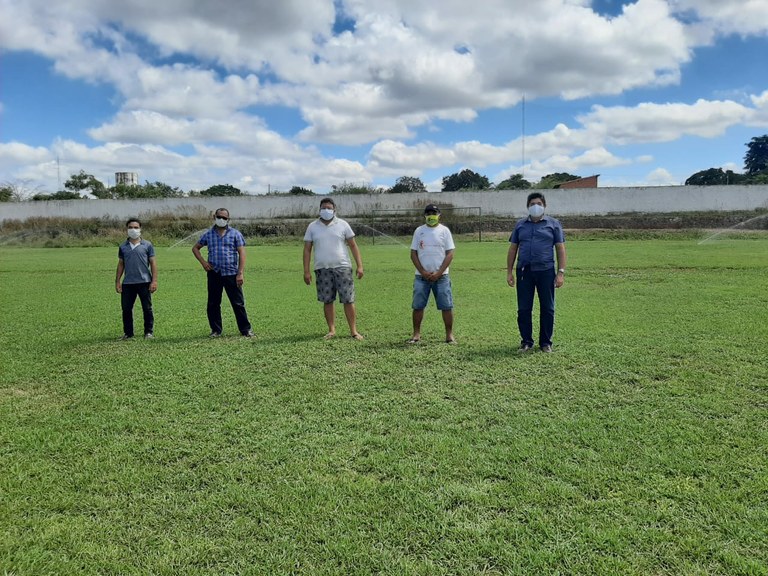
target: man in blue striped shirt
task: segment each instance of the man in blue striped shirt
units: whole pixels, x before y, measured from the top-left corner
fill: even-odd
[[[246,311],[242,287],[244,280],[243,276],[246,260],[245,239],[239,231],[229,226],[230,212],[224,208],[218,208],[214,214],[214,226],[204,233],[192,249],[193,254],[207,273],[208,298],[207,303],[207,315],[211,331],[210,338],[220,337],[223,331],[221,311],[222,292],[226,292],[236,318],[238,329],[243,336],[250,337],[254,336]],[[200,249],[207,246],[207,260],[203,258]]]

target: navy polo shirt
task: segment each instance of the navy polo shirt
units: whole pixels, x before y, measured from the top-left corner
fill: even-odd
[[[517,263],[517,269],[526,268],[535,271],[544,271],[554,267],[554,245],[560,243],[564,243],[564,235],[561,223],[556,219],[544,215],[538,222],[534,222],[528,217],[518,221],[509,239],[510,243],[518,244]]]

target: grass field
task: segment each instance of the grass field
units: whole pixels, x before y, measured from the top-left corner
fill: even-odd
[[[256,340],[238,337],[231,312],[225,305],[225,338],[207,340],[204,275],[187,247],[157,249],[161,284],[155,296],[156,340],[120,342],[120,307],[113,283],[117,249],[0,249],[0,574],[219,574],[401,574],[405,575],[512,574],[768,574],[768,252],[764,239],[730,239],[703,244],[681,240],[570,242],[567,284],[558,291],[554,354],[517,355],[514,292],[505,285],[505,242],[459,243],[452,267],[458,346],[445,345],[438,311],[427,309],[421,345],[408,347],[412,271],[405,245],[362,245],[366,274],[357,286],[361,343],[345,337],[325,342],[321,306],[302,280],[300,244],[249,247],[245,291]]]

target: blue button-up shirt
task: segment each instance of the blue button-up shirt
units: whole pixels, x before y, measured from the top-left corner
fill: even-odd
[[[518,221],[509,239],[510,243],[518,244],[517,263],[517,269],[524,268],[534,271],[543,271],[554,267],[554,256],[553,249],[556,243],[564,243],[564,235],[561,223],[558,220],[545,215],[537,222],[533,222],[529,217]]]
[[[202,246],[207,246],[208,252],[208,261],[213,267],[216,272],[223,276],[237,275],[239,259],[238,248],[245,245],[245,240],[242,234],[237,230],[228,226],[224,235],[219,235],[216,225],[203,234],[198,242]]]

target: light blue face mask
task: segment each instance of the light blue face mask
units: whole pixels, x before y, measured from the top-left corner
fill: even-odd
[[[333,209],[322,208],[321,210],[320,208],[320,218],[326,221],[329,221],[333,219],[335,212]]]
[[[531,217],[536,218],[543,216],[545,210],[544,206],[537,204],[533,204],[528,207],[528,212]]]

